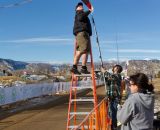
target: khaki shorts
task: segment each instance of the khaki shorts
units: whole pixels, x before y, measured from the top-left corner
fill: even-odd
[[[83,53],[88,52],[89,54],[90,50],[90,37],[88,33],[84,31],[83,32],[79,32],[76,37],[77,45],[76,50],[79,51]]]

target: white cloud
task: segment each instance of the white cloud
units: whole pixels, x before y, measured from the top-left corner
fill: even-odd
[[[119,49],[118,52],[125,53],[160,53],[160,50],[151,50],[137,49]],[[107,50],[105,51],[113,52],[117,52],[117,50]]]
[[[119,56],[119,59],[116,58],[118,57],[114,57],[110,58],[104,60],[107,61],[115,61],[119,60],[121,62],[122,61],[135,60],[150,60],[155,59],[160,60],[160,57],[146,56]]]
[[[31,63],[41,63],[54,64],[72,64],[72,62],[66,61],[54,61],[51,60],[47,61],[26,61],[24,62]]]
[[[23,39],[9,40],[0,41],[0,43],[43,43],[41,42],[45,43],[48,42],[46,43],[50,42],[49,43],[61,42],[65,43],[63,42],[71,42],[72,44],[73,40],[74,39],[68,38],[59,38],[45,37],[40,37],[38,38],[31,38]]]
[[[118,43],[130,43],[135,41],[127,40],[116,40],[118,41],[114,40],[108,40],[104,41],[101,41],[101,43],[113,44]]]

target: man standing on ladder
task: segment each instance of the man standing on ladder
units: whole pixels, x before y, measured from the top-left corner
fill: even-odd
[[[91,45],[90,37],[92,34],[92,30],[90,21],[88,17],[88,16],[92,11],[93,13],[93,7],[87,11],[84,12],[83,5],[82,1],[81,3],[80,1],[76,6],[76,12],[74,24],[73,33],[75,35],[76,39],[76,53],[74,59],[73,68],[72,66],[71,72],[75,74],[90,74],[90,72],[88,72],[86,64],[88,59],[88,53],[89,53],[91,48],[90,43]],[[82,65],[81,72],[78,71],[77,66],[81,57],[82,57]]]

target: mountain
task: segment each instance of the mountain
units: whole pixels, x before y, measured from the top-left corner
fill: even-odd
[[[154,76],[154,75],[158,74],[159,71],[160,73],[160,60],[131,60],[129,61],[128,70],[128,75],[129,75],[133,74],[137,72],[141,72],[146,74]]]
[[[6,70],[11,71],[21,69],[25,69],[26,67],[27,64],[28,66],[28,63],[19,61],[15,61],[10,59],[4,59],[0,58],[0,69],[3,70],[3,69]]]
[[[66,70],[67,73],[72,65],[73,64],[54,64],[38,63],[28,63],[19,61],[15,61],[10,59],[4,59],[0,58],[0,71],[4,70],[11,71],[12,71],[20,69],[28,69],[33,71],[34,72],[38,70],[42,70],[46,72],[51,71],[57,71]],[[129,60],[128,62],[129,64],[127,68],[128,68],[128,75],[129,75],[133,74],[137,72],[141,72],[146,74],[153,75],[153,76],[159,73],[160,71],[160,60],[154,59],[150,60]],[[106,61],[103,63],[105,68],[110,69],[117,63],[116,61],[108,62],[110,61]],[[99,69],[100,67],[100,63],[98,62],[96,62],[94,63],[95,69]],[[125,70],[126,64],[126,62],[124,61],[119,63]],[[88,69],[90,68],[89,66]]]
[[[154,76],[157,75],[160,71],[160,60],[154,59],[150,60],[130,60],[126,62],[127,61],[123,61],[119,63],[123,68],[124,69],[126,69],[126,63],[128,64],[127,69],[127,74],[130,75],[134,74],[138,72],[145,73],[145,74]],[[112,68],[116,63],[117,65],[117,62],[115,61],[108,62],[110,61],[106,61],[102,64],[104,64],[104,67],[108,69],[108,70]],[[100,68],[100,63],[96,63],[98,64],[95,64],[95,68]]]

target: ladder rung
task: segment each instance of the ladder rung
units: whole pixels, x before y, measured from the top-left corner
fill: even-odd
[[[70,115],[87,115],[91,112],[70,112]]]
[[[93,87],[91,86],[80,86],[76,87],[72,87],[72,89],[91,89],[89,88],[93,89]]]
[[[92,77],[92,74],[83,74],[79,75],[75,74],[76,77]]]
[[[71,129],[74,129],[78,127],[78,125],[73,125],[75,126],[70,126],[67,128]],[[90,126],[84,125],[84,129],[88,129],[89,127]],[[93,129],[95,129],[95,126],[92,126]],[[82,128],[81,126],[80,130]]]
[[[84,118],[76,117],[76,120],[82,120],[80,121],[84,120]],[[72,115],[69,120],[72,120],[74,117],[74,115]]]
[[[94,101],[93,97],[92,99],[88,99],[81,98],[77,99],[71,99],[71,102],[94,102]]]
[[[97,73],[102,71],[98,70],[95,70],[94,72],[98,72]]]

